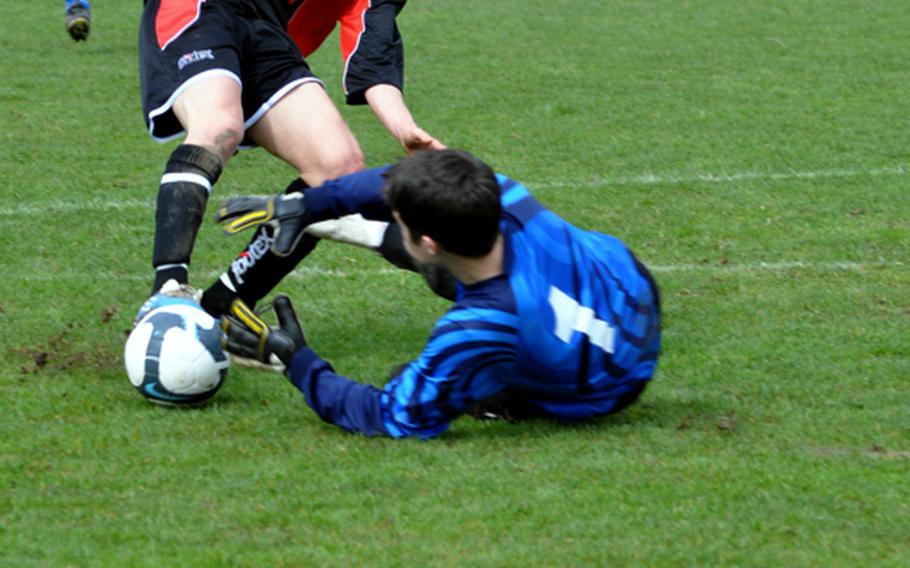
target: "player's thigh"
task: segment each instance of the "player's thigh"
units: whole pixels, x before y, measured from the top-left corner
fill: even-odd
[[[226,161],[232,155],[243,137],[244,130],[241,86],[233,76],[216,74],[202,78],[188,86],[179,96],[174,103],[173,110],[186,132],[185,143],[216,149]]]
[[[257,144],[295,167],[305,181],[311,185],[317,185],[328,179],[362,169],[364,161],[359,145],[340,113],[321,85],[316,82],[307,82],[298,86],[278,101],[247,132]]]
[[[211,147],[227,131],[242,130],[243,117],[239,89],[243,79],[242,56],[252,22],[247,15],[240,15],[235,3],[165,0],[148,0],[144,6],[140,24],[139,43],[140,82],[143,111],[150,134],[159,141],[169,140],[192,128],[191,139]],[[178,101],[182,107],[180,117],[174,108]],[[237,108],[241,116],[239,128],[237,124]]]

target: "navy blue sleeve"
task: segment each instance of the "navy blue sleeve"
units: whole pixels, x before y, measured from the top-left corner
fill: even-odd
[[[393,221],[391,210],[383,197],[384,175],[390,166],[389,165],[358,172],[327,181],[323,185],[305,190],[307,223],[313,223],[357,213],[368,219],[383,221]]]
[[[294,386],[303,393],[306,402],[323,421],[337,425],[348,432],[356,432],[368,435],[390,435],[383,423],[380,400],[382,394],[380,389],[353,381],[335,373],[331,365],[306,346],[296,353],[291,363],[288,374],[289,379]]]

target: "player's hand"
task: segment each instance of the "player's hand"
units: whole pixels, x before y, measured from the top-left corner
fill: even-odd
[[[223,348],[237,356],[256,360],[268,365],[273,363],[273,356],[282,362],[287,370],[295,353],[300,349],[308,345],[290,299],[284,295],[278,295],[272,303],[279,322],[279,328],[273,328],[267,324],[241,300],[237,299],[231,305],[230,314],[222,317]]]
[[[401,144],[409,155],[422,150],[441,150],[447,147],[421,128],[417,127],[412,130],[404,134],[401,139]]]
[[[302,191],[266,197],[240,197],[228,199],[217,211],[215,220],[223,225],[226,233],[235,234],[251,227],[266,225],[273,227],[272,252],[279,256],[288,256],[296,247],[308,224],[305,218],[305,199]]]

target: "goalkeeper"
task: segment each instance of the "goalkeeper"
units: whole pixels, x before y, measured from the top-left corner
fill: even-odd
[[[293,196],[230,199],[217,213],[229,233],[266,223],[275,229],[274,253],[285,255],[308,224],[353,213],[374,219],[393,219],[400,224],[406,250],[417,262],[447,269],[458,281],[455,303],[436,325],[419,359],[402,366],[381,389],[342,377],[309,346],[288,298],[280,296],[273,301],[281,328],[271,328],[239,302],[223,321],[227,350],[265,361],[274,355],[286,364],[288,378],[319,417],[348,431],[372,435],[432,437],[444,432],[457,416],[522,418],[541,416],[567,422],[613,413],[636,401],[654,374],[660,349],[660,306],[657,286],[645,266],[615,237],[578,229],[543,207],[520,183],[493,172],[486,164],[462,150],[422,151],[392,166],[350,174]]]

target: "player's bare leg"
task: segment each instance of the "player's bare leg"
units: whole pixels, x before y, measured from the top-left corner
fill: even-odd
[[[217,155],[226,163],[236,150],[243,137],[243,111],[241,105],[241,85],[231,77],[217,75],[207,78],[190,85],[175,102],[173,110],[186,132],[184,143],[203,147]]]
[[[336,107],[320,84],[311,82],[300,85],[280,100],[249,130],[249,134],[256,143],[293,166],[308,185],[315,186],[329,179],[363,169],[364,157],[358,143]]]
[[[241,87],[235,79],[224,76],[211,76],[189,86],[174,103],[174,112],[187,132],[185,141],[172,152],[161,179],[156,208],[156,228],[153,255],[153,264],[156,271],[152,292],[157,291],[166,281],[173,279],[185,284],[188,279],[188,266],[198,230],[201,224],[209,195],[221,172],[223,165],[235,151],[243,136],[243,113],[241,105]]]
[[[290,183],[286,191],[299,191],[307,187],[363,168],[363,155],[357,142],[341,115],[321,85],[315,82],[301,84],[278,102],[246,133],[259,145],[294,167],[301,176]],[[270,252],[271,233],[269,228],[260,228],[245,249],[217,281],[204,292],[202,303],[206,310],[215,315],[225,313],[232,300],[238,296],[250,305],[254,305],[287,275],[315,246],[317,239],[307,235],[300,241],[292,254],[286,257],[278,257]]]

